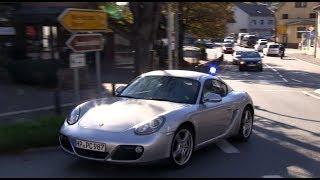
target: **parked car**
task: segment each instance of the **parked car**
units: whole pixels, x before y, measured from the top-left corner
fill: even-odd
[[[266,39],[259,39],[258,38],[257,43],[259,43],[263,42],[268,43],[268,40]]]
[[[194,66],[198,65],[200,60],[201,54],[200,50],[201,50],[200,48],[192,46],[184,46],[183,49],[183,57],[184,61],[188,63],[188,65],[193,66]]]
[[[241,56],[241,54],[245,51],[236,50],[233,54],[233,64],[235,65],[239,64],[239,59]]]
[[[267,43],[268,42],[262,41],[258,42],[257,43],[254,47],[255,50],[259,52],[261,52],[263,49],[264,48],[266,47]]]
[[[224,40],[225,43],[230,42],[230,43],[234,43],[235,41],[233,37],[226,37]]]
[[[244,51],[239,58],[239,71],[242,71],[248,69],[257,69],[259,71],[263,71],[262,58],[258,51]]]
[[[114,163],[144,163],[162,159],[166,159],[175,167],[185,167],[190,161],[194,151],[219,140],[235,136],[239,140],[244,142],[249,139],[253,128],[254,112],[254,105],[252,99],[248,93],[243,91],[235,91],[220,78],[209,74],[191,71],[177,70],[166,70],[162,71],[153,71],[138,76],[130,85],[118,87],[116,91],[116,97],[109,97],[87,101],[74,108],[63,124],[59,132],[59,141],[63,151],[84,159]]]
[[[280,56],[279,55],[280,52],[279,51],[280,45],[278,43],[268,43],[264,49],[263,47],[263,54],[267,56],[272,55]]]
[[[224,43],[223,46],[223,53],[224,53],[228,54],[226,53],[231,54],[234,52],[234,47],[233,43]]]
[[[243,39],[241,41],[241,46],[244,47],[251,47],[253,48],[257,41],[257,37],[254,35],[245,35]]]
[[[222,61],[224,60],[223,47],[223,43],[218,43],[214,42],[212,46],[212,48],[207,48],[206,50],[207,56],[207,60],[211,61],[215,61],[218,60],[218,61]]]

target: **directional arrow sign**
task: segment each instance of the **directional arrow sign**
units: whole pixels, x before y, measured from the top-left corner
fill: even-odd
[[[103,50],[103,39],[101,34],[75,34],[71,36],[66,43],[67,46],[75,52],[83,53],[86,52],[99,51]]]
[[[107,30],[107,16],[105,12],[97,10],[85,9],[81,9],[67,8],[58,18],[58,20],[68,31],[73,32],[103,32]]]

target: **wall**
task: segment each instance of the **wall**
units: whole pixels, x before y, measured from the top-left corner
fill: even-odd
[[[317,44],[316,49],[317,47],[316,52],[316,58],[319,58],[320,60],[320,11],[318,11],[317,14],[317,23],[318,21],[317,25],[316,30],[317,28],[317,39],[316,44],[317,42],[316,46]]]
[[[279,7],[279,8],[275,13],[275,15],[278,21],[281,21],[282,19],[282,14],[288,14],[289,18],[309,18],[309,14],[313,12],[313,8],[320,4],[317,2],[306,2],[307,4],[308,5],[304,8],[295,8],[295,2],[285,2],[284,4]]]
[[[240,31],[240,29],[248,29],[249,23],[249,18],[248,14],[247,14],[236,6],[233,7],[234,15],[234,19],[237,21],[234,23],[228,23],[227,26],[228,34],[233,33],[239,33]]]
[[[256,16],[252,16],[250,17],[249,18],[249,28],[250,26],[249,32],[256,33],[263,37],[266,36],[266,38],[271,38],[273,35],[273,30],[275,26],[275,18],[273,17],[266,17]],[[272,23],[270,24],[269,25],[269,20],[272,20]],[[263,22],[265,23],[261,24],[261,20],[265,21]],[[256,24],[253,23],[254,19],[256,22]]]

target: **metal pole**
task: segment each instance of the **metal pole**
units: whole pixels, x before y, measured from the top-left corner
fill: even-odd
[[[97,89],[98,97],[101,97],[101,70],[100,66],[101,68],[100,61],[100,52],[98,51],[96,51],[95,54],[96,70],[97,84]]]
[[[172,14],[169,4],[168,6],[168,12],[167,29],[168,45],[168,59],[169,65],[168,69],[173,69],[172,52],[172,31],[173,27],[172,29],[173,21],[173,12]]]
[[[75,103],[79,103],[80,101],[79,85],[79,70],[78,68],[74,68],[74,85],[75,99]]]

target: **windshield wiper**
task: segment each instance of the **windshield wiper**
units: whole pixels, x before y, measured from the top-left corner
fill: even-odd
[[[148,97],[150,98],[144,98],[147,100],[152,100],[165,101],[169,101],[169,100],[158,98],[154,98]]]

